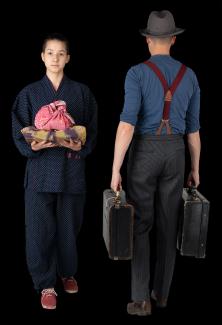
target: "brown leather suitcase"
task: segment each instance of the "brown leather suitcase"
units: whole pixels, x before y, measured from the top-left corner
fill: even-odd
[[[192,256],[198,258],[204,258],[206,254],[206,247],[207,237],[208,223],[210,203],[202,194],[195,189],[189,188],[183,188],[182,199],[181,212],[179,222],[179,230],[177,240],[177,247],[179,250],[181,255],[188,256]]]
[[[123,190],[118,193],[120,195],[116,195],[116,193],[110,189],[106,189],[103,193],[103,236],[108,253],[110,258],[116,260],[127,260],[132,258],[133,250],[133,232],[134,210],[133,206],[126,202],[126,196]]]

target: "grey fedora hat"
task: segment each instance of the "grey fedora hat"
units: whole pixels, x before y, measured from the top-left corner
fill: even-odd
[[[176,35],[181,33],[184,32],[184,29],[175,27],[175,23],[174,18],[171,12],[167,10],[162,10],[164,11],[152,11],[149,16],[146,29],[140,29],[140,33],[144,36],[164,37],[168,37]]]

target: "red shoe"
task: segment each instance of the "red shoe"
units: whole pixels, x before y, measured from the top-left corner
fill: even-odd
[[[76,281],[73,277],[70,277],[66,278],[62,278],[63,285],[65,292],[70,293],[77,293],[78,291],[78,286]]]
[[[41,304],[44,309],[56,309],[56,298],[57,294],[54,289],[55,288],[50,288],[42,290],[41,295]]]

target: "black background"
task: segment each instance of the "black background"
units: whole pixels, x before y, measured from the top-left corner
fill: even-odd
[[[106,2],[95,9],[95,3],[91,4],[83,3],[75,9],[76,4],[60,3],[48,3],[50,9],[45,9],[46,3],[34,3],[24,6],[20,3],[2,11],[6,23],[1,22],[1,89],[0,98],[1,124],[4,130],[4,136],[1,140],[2,179],[1,186],[4,193],[2,197],[2,223],[1,268],[3,272],[2,279],[2,308],[9,323],[13,316],[20,320],[49,322],[61,319],[75,323],[77,318],[105,321],[131,321],[135,323],[146,321],[156,324],[163,321],[202,321],[209,317],[212,319],[221,318],[221,233],[220,183],[221,179],[221,80],[221,26],[219,14],[222,8],[218,5],[209,4],[195,7],[193,3],[164,4],[159,1],[153,3],[138,1],[131,4],[127,3],[117,4]],[[178,256],[169,301],[168,308],[163,311],[154,310],[150,319],[127,316],[126,305],[130,298],[130,263],[126,261],[113,261],[109,260],[102,237],[102,193],[110,184],[115,134],[123,104],[124,88],[124,78],[129,67],[149,58],[145,40],[137,30],[145,27],[150,11],[168,9],[174,14],[177,26],[185,28],[186,32],[179,36],[171,54],[196,72],[201,88],[201,132],[202,148],[200,170],[201,183],[199,189],[211,202],[206,259],[198,259]],[[71,61],[65,71],[70,78],[87,84],[96,96],[99,111],[98,142],[93,154],[87,158],[87,173],[88,195],[84,224],[78,241],[79,253],[79,268],[77,276],[80,292],[74,296],[66,296],[58,283],[58,305],[56,311],[46,311],[41,309],[39,298],[34,291],[26,266],[25,257],[25,237],[23,191],[23,182],[25,161],[14,146],[11,136],[11,107],[18,92],[26,85],[42,77],[45,70],[40,58],[42,41],[47,32],[62,32],[69,38],[71,45]],[[123,187],[125,180],[125,163],[123,169]],[[189,158],[187,154],[187,172],[189,169]]]

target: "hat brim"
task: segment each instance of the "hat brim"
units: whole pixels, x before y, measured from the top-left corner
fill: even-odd
[[[157,34],[153,33],[146,29],[143,29],[139,30],[140,34],[143,36],[151,36],[159,38],[163,38],[172,36],[180,34],[184,32],[185,30],[186,29],[176,28],[174,32],[165,34]]]

